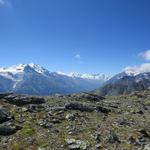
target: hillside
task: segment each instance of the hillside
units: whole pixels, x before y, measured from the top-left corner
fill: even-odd
[[[150,99],[150,91],[142,91],[144,92],[139,92],[128,95],[106,97],[106,98],[91,94],[84,93],[62,96],[61,95],[48,97],[36,97],[24,95],[6,94],[0,94],[0,143],[0,150],[5,150],[74,150],[78,149],[85,150],[94,150],[98,149],[107,150],[149,150],[150,148]]]

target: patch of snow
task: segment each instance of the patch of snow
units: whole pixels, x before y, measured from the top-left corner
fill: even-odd
[[[33,63],[29,63],[31,64],[27,64],[37,72],[41,74],[45,74],[45,73],[49,72],[49,71],[38,65]]]
[[[10,79],[14,81],[15,81],[15,80],[11,74],[6,72],[7,73],[3,72],[0,72],[0,75],[8,79]]]
[[[19,83],[20,82],[23,80],[16,80],[16,81],[13,86],[13,89],[15,89]]]
[[[26,65],[24,64],[18,64],[20,65],[15,65],[10,67],[6,67],[0,68],[0,72],[2,73],[6,73],[11,72],[9,73],[16,74],[22,72],[23,72]]]

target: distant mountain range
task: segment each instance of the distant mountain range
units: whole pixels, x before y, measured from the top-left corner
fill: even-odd
[[[134,71],[125,71],[114,76],[112,78],[105,82],[103,86],[99,88],[94,91],[93,92],[100,95],[105,96],[115,95],[128,94],[136,91],[140,91],[147,90],[149,87],[150,89],[150,72],[137,72],[136,70]]]
[[[86,91],[90,91],[100,87],[108,80],[110,79],[110,77],[102,74],[84,74],[72,73],[68,74],[57,72],[51,72],[44,68],[38,65],[31,63],[29,64],[22,64],[16,65],[9,67],[5,68],[7,67],[0,68],[0,93],[7,92],[12,92],[22,94],[40,95],[42,96],[56,94],[68,94],[81,92]]]
[[[74,78],[88,79],[91,80],[99,80],[106,81],[110,79],[111,77],[112,76],[108,76],[104,74],[84,74],[76,73],[72,72],[68,74],[60,72],[56,72],[59,74]]]
[[[9,92],[11,92],[19,94],[25,94],[45,96],[49,95],[60,94],[69,94],[83,92],[89,92],[91,91],[95,93],[103,96],[116,95],[124,94],[128,94],[135,91],[141,91],[150,88],[150,72],[143,72],[145,71],[140,72],[140,71],[135,69],[133,70],[126,70],[112,77],[102,74],[88,74],[70,73],[68,74],[60,72],[52,72],[38,65],[31,63],[29,64],[23,64],[15,65],[10,67],[6,67],[0,68],[0,93]]]

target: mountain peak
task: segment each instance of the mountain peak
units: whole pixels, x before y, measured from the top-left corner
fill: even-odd
[[[28,68],[30,68],[37,72],[38,73],[43,74],[49,71],[47,71],[47,70],[42,67],[38,65],[33,63],[28,63],[30,64],[22,64],[14,65],[10,67],[4,67],[0,68],[0,72],[3,73],[8,73],[9,72],[13,74],[22,73]]]
[[[41,74],[49,73],[50,72],[46,69],[37,64],[31,63],[29,63],[28,66],[35,70],[37,72]]]

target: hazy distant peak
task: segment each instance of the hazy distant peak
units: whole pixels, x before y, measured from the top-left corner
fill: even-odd
[[[102,74],[84,74],[73,72],[66,74],[68,73],[58,72],[58,74],[64,75],[75,78],[91,79],[92,80],[102,80],[106,81],[110,79],[112,77]]]

